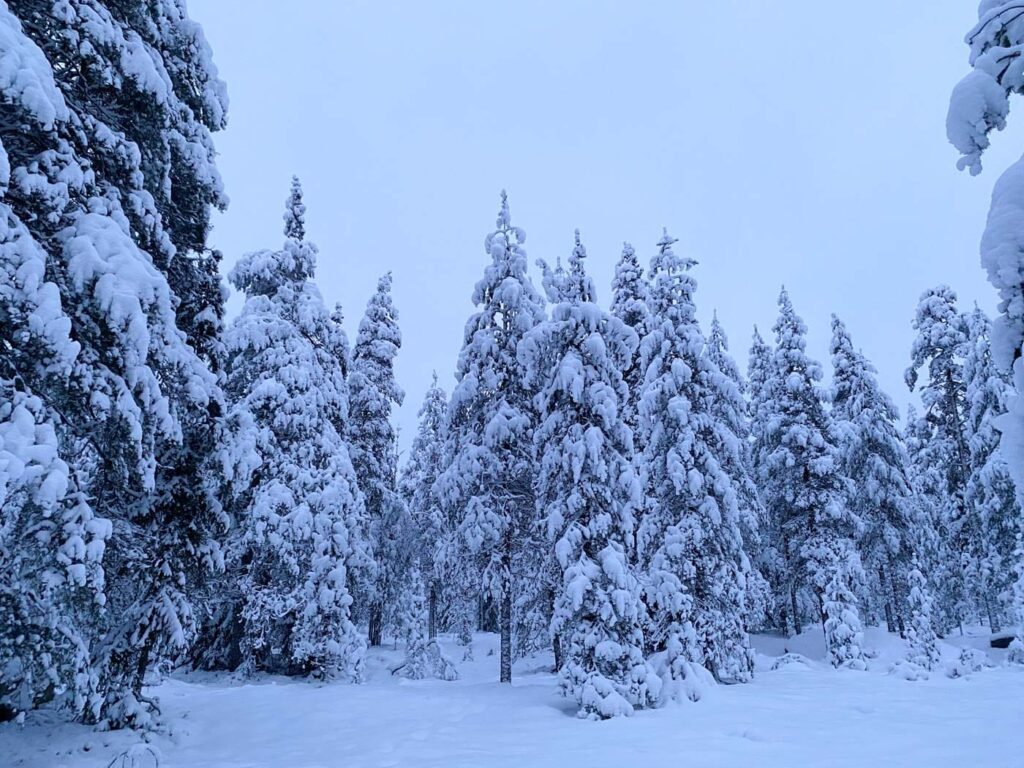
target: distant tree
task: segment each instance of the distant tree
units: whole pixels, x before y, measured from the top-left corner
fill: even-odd
[[[847,504],[847,480],[842,474],[842,459],[836,444],[836,433],[824,403],[820,366],[805,354],[806,327],[796,313],[784,288],[779,297],[780,313],[776,325],[775,367],[769,386],[769,414],[766,420],[767,443],[765,501],[773,525],[777,528],[784,547],[787,590],[791,597],[794,630],[800,631],[800,616],[811,607],[816,607],[824,625],[829,659],[834,666],[864,667],[857,599],[864,575],[855,543],[862,529],[862,522]]]
[[[648,494],[654,503],[643,518],[638,537],[639,562],[646,571],[645,595],[653,614],[654,640],[667,650],[670,676],[676,686],[691,687],[694,683],[694,666],[705,666],[720,680],[748,680],[752,672],[752,656],[744,626],[745,594],[748,566],[740,533],[736,481],[726,470],[741,466],[740,443],[728,424],[716,418],[715,403],[730,395],[730,383],[704,351],[705,341],[698,323],[693,298],[697,285],[689,271],[696,262],[673,252],[674,239],[665,232],[651,265],[651,329],[642,341],[641,360],[646,373],[640,400],[640,421]]]
[[[721,383],[721,396],[711,400],[711,409],[714,419],[724,423],[737,439],[735,454],[739,461],[734,461],[733,450],[727,454],[725,470],[735,483],[739,515],[738,522],[743,540],[743,555],[748,560],[745,596],[745,622],[748,628],[762,627],[766,622],[767,612],[772,599],[770,586],[760,569],[763,563],[762,529],[765,515],[754,474],[749,407],[745,399],[746,383],[729,351],[729,342],[715,312],[713,316],[704,352],[725,379]]]
[[[874,366],[854,347],[845,325],[833,314],[831,350],[833,368],[832,411],[841,456],[842,474],[850,480],[849,506],[861,516],[864,527],[859,542],[861,558],[867,572],[869,607],[881,606],[890,632],[905,632],[907,575],[913,550],[913,521],[909,513],[910,488],[907,476],[907,456],[897,424],[898,413],[892,401],[879,387]]]
[[[1022,515],[1008,465],[999,446],[1000,436],[996,425],[1007,412],[1007,402],[1014,395],[1008,373],[996,368],[991,358],[989,318],[976,307],[967,317],[968,343],[964,358],[965,399],[969,434],[968,443],[972,466],[965,490],[965,500],[976,520],[977,534],[972,540],[965,565],[966,581],[983,607],[992,631],[999,631],[1004,616],[1012,604],[1017,524]]]
[[[909,590],[908,603],[910,618],[906,631],[908,647],[908,661],[927,670],[932,670],[937,667],[941,659],[937,644],[937,638],[933,628],[932,613],[932,601],[926,581],[919,568],[915,557],[907,574]]]
[[[447,433],[447,419],[448,405],[446,392],[439,387],[436,372],[418,413],[419,423],[409,454],[408,460],[399,479],[399,489],[408,507],[416,539],[414,543],[415,552],[427,575],[428,635],[431,639],[437,635],[438,609],[445,588],[447,565],[444,557],[445,539],[453,532],[433,491],[434,484],[444,468],[444,450]]]
[[[643,338],[649,329],[650,315],[648,304],[648,285],[641,266],[633,248],[629,243],[624,243],[621,256],[616,266],[612,286],[611,314],[633,330],[639,339]],[[634,433],[634,440],[639,439],[638,428],[638,400],[644,377],[638,347],[626,362],[622,375],[629,392],[625,401],[620,405],[624,421]]]
[[[776,377],[774,352],[755,326],[748,356],[747,390],[750,419],[748,446],[752,476],[757,487],[762,507],[766,506],[766,490],[771,480],[769,459],[772,448],[769,430],[773,404],[771,386]],[[760,544],[757,563],[768,584],[771,600],[767,608],[769,625],[782,632],[793,632],[800,620],[793,612],[792,592],[788,586],[785,553],[786,548],[782,529],[764,508],[759,534]]]
[[[930,462],[942,475],[943,483],[935,489],[940,495],[936,500],[941,516],[938,528],[958,566],[950,572],[951,582],[947,587],[952,624],[961,624],[973,610],[965,580],[965,562],[960,553],[969,553],[980,535],[977,516],[965,497],[971,469],[963,356],[968,340],[967,321],[958,308],[956,293],[946,286],[939,286],[925,292],[920,299],[913,326],[917,334],[912,347],[912,361],[904,376],[910,389],[919,388],[923,412],[920,427]],[[928,375],[919,382],[921,370]]]
[[[350,404],[347,434],[354,469],[365,500],[371,535],[372,556],[376,566],[376,574],[366,593],[357,596],[368,620],[370,645],[381,645],[386,611],[393,608],[402,575],[410,555],[404,541],[407,510],[397,491],[397,436],[391,421],[392,408],[402,405],[405,394],[395,381],[394,363],[401,345],[398,314],[391,297],[392,277],[389,273],[380,278],[375,292],[369,301],[353,347],[349,378]]]

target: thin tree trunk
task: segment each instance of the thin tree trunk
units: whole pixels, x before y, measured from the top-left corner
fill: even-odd
[[[887,597],[884,604],[884,608],[887,627],[888,632],[893,633],[896,631],[896,627],[894,613],[894,605],[891,597]],[[884,586],[886,582],[886,575],[883,566],[879,564],[878,570],[879,585],[883,590],[884,595]]]
[[[797,590],[795,584],[790,584],[790,594],[793,619],[793,625],[796,635],[799,635],[802,631],[802,629],[798,607],[797,598]]]
[[[997,612],[994,609],[988,590],[986,589],[983,597],[988,618],[990,632],[994,633],[999,632],[1001,628]]]
[[[501,566],[500,627],[500,683],[512,683],[512,620],[511,547],[508,539],[509,535],[506,531],[503,543]]]
[[[899,600],[899,595],[895,573],[895,568],[890,568],[889,579],[890,583],[891,601],[895,614],[898,630],[901,637],[906,638],[906,625],[904,617],[903,603]]]
[[[368,626],[368,641],[370,646],[380,646],[382,642],[383,606],[380,602],[375,602],[371,605]]]
[[[428,601],[428,639],[432,640],[436,637],[437,631],[437,588],[436,583],[431,582]]]
[[[554,671],[559,673],[563,663],[561,638],[559,634],[555,634],[552,639],[552,646],[554,657]]]

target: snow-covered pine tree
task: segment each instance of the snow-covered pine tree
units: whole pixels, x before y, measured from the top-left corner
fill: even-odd
[[[311,242],[288,236],[282,249],[246,254],[230,273],[230,280],[247,297],[241,312],[226,333],[227,362],[225,388],[230,400],[224,461],[232,509],[242,533],[243,656],[248,669],[359,679],[366,642],[352,622],[351,572],[371,567],[364,507],[345,441],[335,425],[346,422],[348,409],[344,377],[337,357],[338,331],[314,283],[317,250]],[[298,234],[293,221],[286,230]],[[294,193],[287,202],[293,211]]]
[[[751,470],[761,503],[764,508],[764,491],[770,479],[768,460],[772,448],[769,438],[768,428],[772,404],[771,384],[775,378],[775,361],[774,350],[763,338],[755,325],[748,355],[747,386],[748,412],[750,416],[748,443]],[[788,587],[782,530],[764,509],[760,531],[760,548],[756,563],[768,584],[771,600],[767,607],[767,625],[781,632],[792,632],[799,623],[800,617],[792,615],[791,593]]]
[[[408,508],[416,537],[415,552],[427,575],[428,637],[433,639],[437,633],[439,603],[447,581],[446,558],[442,557],[448,538],[455,533],[433,492],[433,487],[444,466],[444,449],[446,438],[448,402],[446,392],[439,386],[436,372],[418,413],[418,429],[409,452],[409,457],[399,479],[399,489]]]
[[[388,273],[379,279],[375,292],[369,301],[353,347],[349,379],[350,403],[347,435],[354,469],[364,496],[371,531],[372,555],[377,567],[376,577],[365,594],[358,597],[369,626],[370,645],[381,645],[386,607],[393,609],[400,582],[410,554],[403,540],[407,533],[403,522],[407,514],[404,503],[397,493],[397,436],[391,421],[391,410],[403,402],[404,393],[395,380],[394,363],[401,345],[398,314],[391,297],[392,276]]]
[[[936,635],[933,628],[932,600],[926,579],[921,572],[917,558],[913,556],[907,575],[909,621],[906,628],[906,636],[908,648],[907,661],[926,670],[934,670],[941,660]]]
[[[536,419],[531,392],[525,387],[522,367],[517,358],[518,343],[544,316],[543,302],[527,274],[524,230],[512,225],[504,192],[496,230],[485,238],[485,248],[491,260],[472,294],[478,310],[468,321],[457,370],[458,383],[452,394],[449,407],[450,463],[437,484],[443,501],[461,512],[461,532],[467,545],[476,555],[483,588],[498,603],[501,638],[500,681],[512,682],[512,606],[523,579],[533,579],[535,574],[517,572],[517,555],[533,537],[534,517],[532,434]]]
[[[911,364],[906,371],[905,378],[910,389],[919,388],[923,412],[920,426],[931,465],[941,472],[944,481],[937,490],[942,494],[936,501],[943,517],[939,520],[939,535],[946,540],[947,552],[953,555],[959,567],[949,572],[953,582],[946,587],[952,598],[953,624],[958,625],[977,612],[965,583],[965,568],[969,565],[962,555],[971,551],[980,534],[976,515],[966,499],[966,488],[971,469],[963,359],[968,340],[967,321],[958,308],[956,294],[949,287],[942,285],[922,293],[913,324],[917,335],[913,343]],[[919,382],[921,370],[928,375]]]
[[[735,482],[744,556],[748,559],[745,616],[745,624],[748,628],[764,626],[772,598],[770,586],[760,569],[763,552],[761,530],[764,526],[764,508],[754,479],[750,422],[748,404],[745,398],[746,384],[735,361],[729,351],[729,343],[725,332],[714,311],[705,349],[707,356],[724,377],[721,397],[712,400],[711,407],[713,418],[727,425],[738,440],[739,463],[735,466],[724,466],[725,471]]]
[[[635,332],[622,321],[597,307],[594,285],[583,267],[586,253],[577,233],[567,272],[552,296],[551,317],[528,333],[519,347],[519,358],[525,368],[527,385],[537,389],[539,422],[533,434],[539,471],[536,482],[537,507],[555,556],[554,606],[550,632],[561,640],[560,684],[565,695],[576,700],[581,717],[604,718],[627,714],[655,703],[662,683],[645,661],[641,617],[640,585],[626,554],[634,532],[634,515],[642,503],[641,487],[633,466],[632,435],[620,411],[629,394],[622,376],[638,343]]]
[[[904,633],[906,626],[905,614],[907,574],[913,549],[913,521],[908,509],[910,505],[906,450],[897,425],[898,412],[891,399],[879,388],[874,367],[853,345],[850,335],[841,320],[833,314],[831,349],[833,375],[831,416],[835,425],[843,475],[850,480],[849,504],[863,520],[863,532],[858,543],[867,578],[867,606],[874,618],[884,615],[889,631]]]
[[[648,332],[651,318],[648,303],[648,285],[634,248],[628,243],[624,243],[622,253],[616,266],[612,286],[612,299],[609,312],[629,327],[642,339]],[[634,442],[638,441],[638,400],[644,377],[638,347],[629,359],[623,372],[623,378],[629,390],[626,401],[621,404],[622,417],[634,434]],[[637,445],[638,452],[643,447]]]
[[[747,561],[742,549],[736,481],[726,470],[742,466],[740,442],[728,424],[716,418],[715,403],[730,396],[733,388],[705,351],[705,341],[697,320],[693,296],[697,285],[690,272],[695,260],[677,255],[671,247],[677,241],[664,232],[651,265],[651,308],[654,321],[641,346],[642,364],[646,372],[640,400],[640,427],[648,497],[654,502],[643,517],[638,536],[638,555],[646,573],[645,598],[653,613],[654,642],[666,650],[673,697],[685,688],[692,697],[700,676],[693,667],[705,666],[718,680],[749,680],[753,666],[744,621]]]
[[[213,258],[204,256],[209,206],[223,202],[209,133],[223,125],[224,97],[201,32],[177,1],[139,7],[97,2],[57,5],[25,1],[4,6],[0,26],[17,75],[0,83],[7,111],[3,141],[4,271],[13,277],[0,303],[0,351],[4,381],[16,382],[19,420],[28,406],[40,427],[34,439],[48,440],[48,424],[71,481],[59,503],[64,522],[36,540],[41,554],[73,543],[55,562],[20,560],[4,575],[47,572],[53,589],[39,591],[28,622],[43,621],[38,650],[57,643],[43,698],[56,694],[83,717],[112,726],[149,723],[149,709],[141,698],[142,676],[153,663],[184,650],[195,628],[190,590],[220,558],[215,538],[223,521],[201,476],[221,395],[209,368],[216,356],[221,293]],[[79,586],[92,593],[93,603],[79,590],[74,611],[58,597]],[[42,358],[25,357],[66,334],[74,343],[61,342]],[[179,230],[174,203],[190,211]],[[55,500],[56,480],[40,498]],[[12,687],[25,690],[20,671]],[[107,538],[103,571],[97,564]],[[44,617],[64,614],[60,623]]]
[[[1010,166],[995,184],[986,227],[980,245],[981,261],[990,282],[999,294],[999,314],[994,322],[992,352],[996,367],[1003,370],[1012,368],[1016,395],[1007,402],[1008,416],[1000,423],[1001,444],[1020,499],[1024,499],[1024,399],[1020,395],[1024,390],[1024,254],[1021,244],[1024,227],[1024,162],[1023,158]],[[961,154],[957,167],[969,168],[972,175],[980,173],[982,156],[990,144],[989,133],[1005,128],[1009,111],[1009,97],[1024,92],[1024,68],[1019,67],[1021,46],[1024,42],[1024,21],[1018,0],[985,0],[978,5],[979,21],[966,35],[971,71],[953,88],[946,124],[948,138]]]
[[[766,477],[763,497],[773,526],[777,528],[784,547],[787,592],[790,596],[795,630],[802,615],[820,616],[824,625],[829,659],[834,666],[865,667],[857,600],[864,574],[855,543],[863,524],[847,503],[847,482],[842,473],[842,460],[836,445],[836,433],[825,406],[820,384],[822,376],[820,365],[805,353],[806,326],[795,312],[785,288],[779,296],[780,315],[776,323],[775,371],[769,385],[766,425]]]
[[[992,632],[1000,631],[1004,615],[1012,615],[1012,592],[1015,570],[1015,553],[1018,522],[1022,515],[1008,466],[999,447],[1000,436],[995,424],[1006,412],[1006,403],[1013,394],[1009,373],[996,369],[991,356],[989,318],[977,307],[967,317],[968,341],[963,367],[971,465],[971,472],[965,488],[965,499],[977,521],[977,534],[972,540],[965,571],[966,580],[982,606]]]

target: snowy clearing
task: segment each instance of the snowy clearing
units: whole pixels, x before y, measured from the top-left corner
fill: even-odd
[[[810,766],[1001,766],[1024,766],[1024,669],[1003,665],[1003,650],[984,651],[995,667],[954,680],[937,671],[928,681],[908,682],[886,672],[903,653],[901,641],[879,630],[868,630],[867,645],[879,652],[867,673],[834,670],[823,664],[824,650],[820,629],[795,639],[755,636],[759,673],[752,684],[714,688],[699,703],[685,703],[602,722],[577,719],[574,705],[560,696],[543,657],[519,662],[512,688],[497,684],[497,636],[477,635],[474,661],[459,664],[463,679],[457,682],[396,680],[388,670],[402,659],[399,651],[372,649],[365,685],[316,685],[279,677],[247,681],[203,674],[179,675],[155,688],[171,731],[152,740],[162,768],[383,768],[393,766],[437,767],[612,766]],[[33,714],[26,726],[0,725],[3,765],[45,768],[104,766],[139,739],[130,732],[101,733],[58,721],[54,712]],[[809,664],[793,663],[771,671],[775,658],[788,650],[809,658]],[[955,645],[985,649],[987,637],[980,634],[950,638]],[[156,765],[149,751],[137,749],[136,766]],[[944,660],[951,665],[958,657],[959,648],[943,643]]]

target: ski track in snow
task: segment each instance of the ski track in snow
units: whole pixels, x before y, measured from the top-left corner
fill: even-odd
[[[901,640],[876,629],[868,630],[866,646],[879,652],[867,673],[826,667],[820,627],[794,639],[757,636],[758,673],[753,683],[712,689],[697,703],[685,702],[603,722],[576,719],[574,705],[560,696],[546,657],[518,662],[512,687],[497,684],[497,636],[481,634],[475,639],[475,661],[459,663],[461,681],[404,681],[388,674],[403,654],[390,648],[370,650],[365,685],[315,684],[283,678],[244,680],[232,676],[197,673],[177,675],[155,688],[170,732],[154,737],[161,768],[509,768],[587,766],[785,767],[802,766],[934,768],[979,766],[1024,767],[1024,670],[1002,665],[1002,651],[987,651],[996,667],[953,680],[936,670],[927,681],[909,682],[886,673],[891,663],[905,654]],[[27,725],[0,724],[0,765],[22,768],[80,768],[105,766],[140,738],[129,732],[102,733],[63,722],[57,712],[31,715]],[[957,657],[957,644],[985,649],[988,637],[979,632],[942,644],[946,662]],[[812,660],[770,671],[774,658],[789,650]],[[139,753],[136,768],[156,765],[150,753]],[[445,638],[449,654],[458,652]]]

